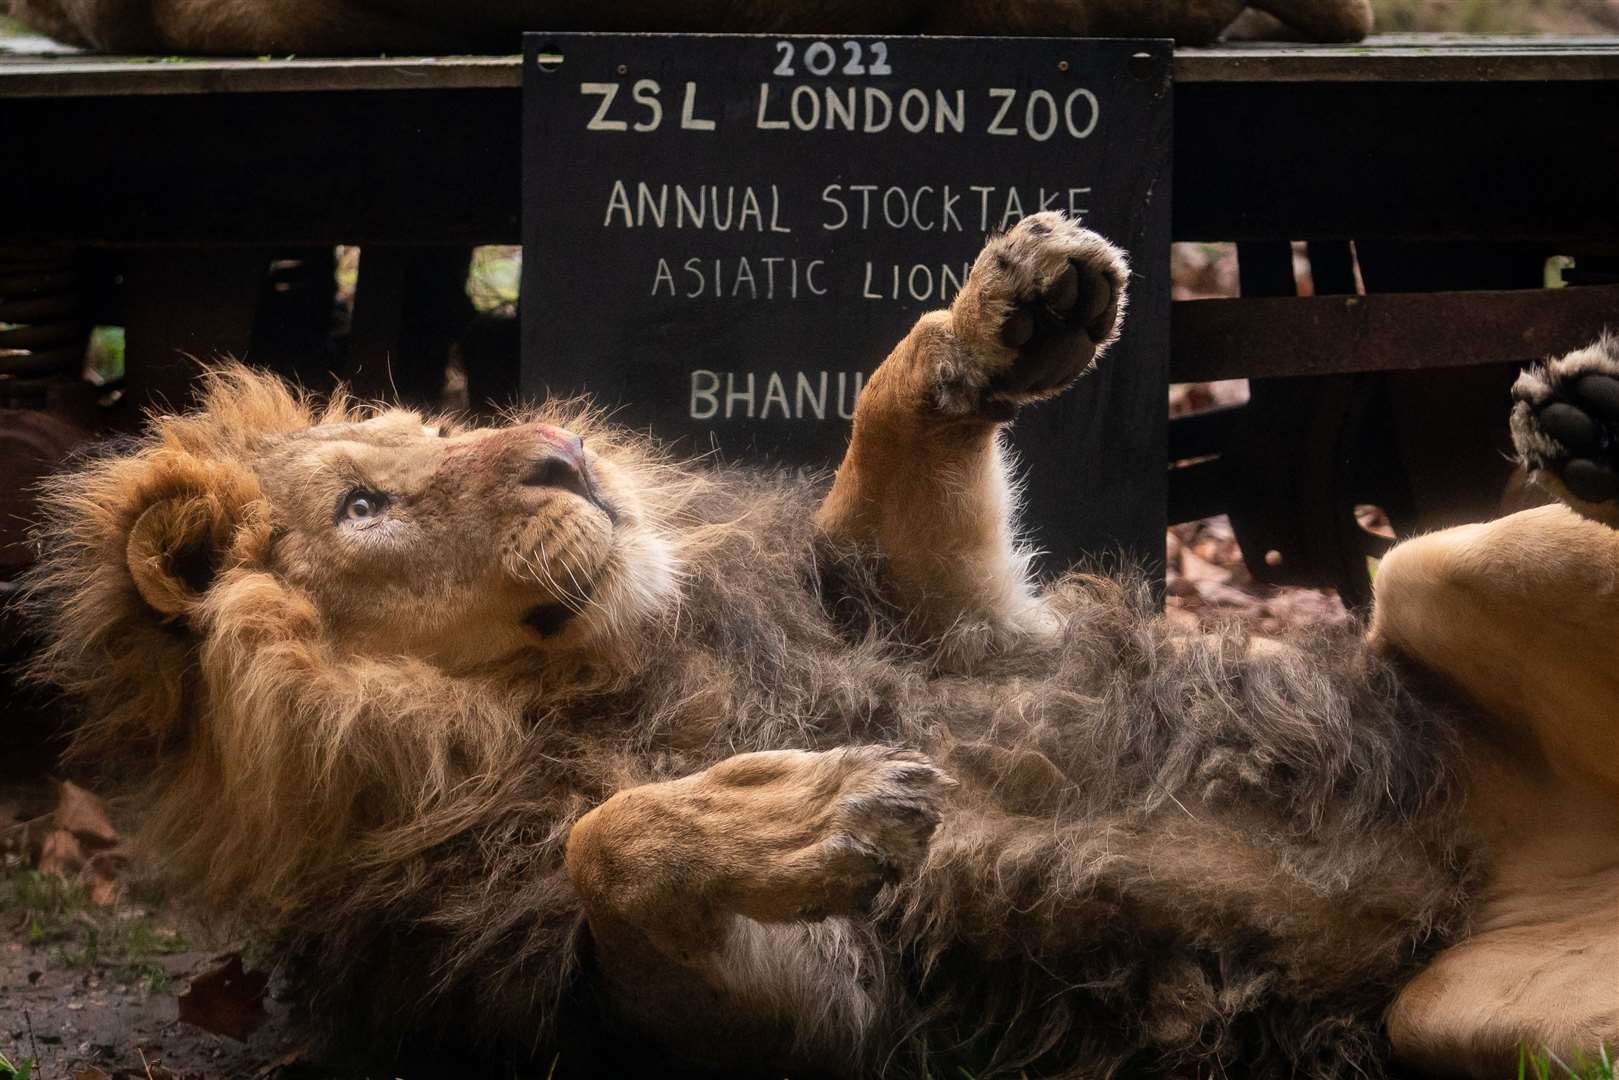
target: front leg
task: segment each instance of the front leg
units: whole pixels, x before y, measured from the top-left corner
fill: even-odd
[[[939,800],[951,781],[919,755],[876,745],[820,752],[778,751],[740,754],[690,777],[627,789],[574,824],[567,843],[566,866],[584,905],[607,998],[624,1017],[688,1060],[714,1067],[783,1066],[799,1055],[819,1060],[855,1060],[873,1013],[871,975],[877,958],[861,956],[853,933],[825,921],[864,913],[883,885],[910,874],[921,861],[939,818]]]
[[[997,637],[1039,630],[1044,621],[1029,580],[1027,554],[1017,545],[1014,490],[998,433],[1022,405],[1056,396],[1073,383],[1117,337],[1128,271],[1123,253],[1106,241],[1054,211],[1033,215],[986,245],[951,309],[925,315],[873,375],[860,396],[849,447],[816,523],[827,537],[876,547],[884,558],[900,603],[924,637],[967,623],[987,624]]]

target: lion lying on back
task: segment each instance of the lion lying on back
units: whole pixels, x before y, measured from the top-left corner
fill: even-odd
[[[1122,256],[1101,238],[1047,212],[990,241],[951,310],[926,315],[869,380],[831,493],[780,475],[677,464],[578,405],[557,402],[496,429],[303,397],[239,366],[214,372],[197,411],[156,418],[147,438],[57,480],[33,597],[50,641],[36,669],[86,702],[75,746],[142,781],[146,849],[178,887],[268,923],[302,962],[313,1014],[362,1047],[438,1039],[592,1075],[658,1075],[672,1066],[839,1075],[1108,1075],[1123,1066],[1170,1074],[1380,1075],[1393,1049],[1410,1062],[1498,1078],[1524,1039],[1569,1055],[1619,1037],[1612,914],[1619,801],[1613,613],[1619,537],[1560,505],[1410,543],[1384,561],[1371,641],[1337,633],[1261,649],[1238,634],[1177,635],[1137,584],[1078,573],[1037,589],[1020,551],[998,431],[1021,406],[1061,393],[1116,336],[1126,275]],[[1570,379],[1619,372],[1611,344],[1526,379],[1522,423],[1548,476],[1612,470],[1598,443],[1561,442],[1538,418],[1573,425],[1555,398],[1600,431],[1602,383],[1581,399]]]
[[[515,52],[524,30],[671,31],[853,34],[1007,34],[1069,36],[1169,37],[1190,45],[1213,41],[1249,4],[1280,19],[1294,34],[1315,41],[1358,41],[1372,29],[1371,0],[996,0],[906,0],[872,3],[861,0],[820,0],[808,3],[629,0],[608,4],[542,0],[349,0],[333,3],[304,0],[0,0],[0,11],[65,42],[110,52],[330,55],[392,53]]]

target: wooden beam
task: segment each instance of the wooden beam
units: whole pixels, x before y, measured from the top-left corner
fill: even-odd
[[[1494,290],[1345,296],[1180,301],[1172,306],[1171,382],[1186,382],[1241,378],[1317,375],[1386,370],[1412,370],[1531,360],[1587,345],[1611,325],[1619,327],[1619,285],[1535,290]]]

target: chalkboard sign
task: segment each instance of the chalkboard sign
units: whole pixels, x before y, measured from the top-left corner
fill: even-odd
[[[836,465],[862,383],[923,312],[949,305],[986,236],[1041,208],[1066,210],[1129,250],[1133,267],[1128,328],[1099,370],[1064,397],[1020,414],[1012,438],[1025,466],[1027,521],[1050,566],[1121,549],[1155,562],[1164,550],[1171,45],[1164,41],[938,38],[842,38],[635,34],[530,34],[525,46],[522,334],[523,388],[527,395],[588,392],[626,423],[651,430],[683,451],[809,467]]]

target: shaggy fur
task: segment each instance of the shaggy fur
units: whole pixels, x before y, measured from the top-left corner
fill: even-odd
[[[812,525],[822,485],[781,476],[683,465],[575,410],[541,418],[582,432],[640,491],[640,513],[673,536],[679,592],[577,653],[531,649],[473,668],[341,650],[322,635],[319,613],[272,572],[280,537],[264,471],[281,441],[313,426],[358,422],[370,410],[295,396],[275,381],[234,367],[213,375],[200,410],[157,419],[148,435],[54,481],[31,600],[51,642],[33,670],[86,703],[73,749],[142,782],[146,846],[178,886],[270,925],[300,956],[314,1016],[383,1056],[405,1036],[476,1042],[493,1054],[546,1061],[561,1048],[563,1073],[645,1054],[595,989],[593,947],[562,854],[572,823],[620,789],[697,772],[743,750],[882,744],[920,749],[957,780],[918,873],[881,889],[869,919],[834,917],[793,931],[737,919],[738,978],[822,1007],[758,1052],[755,1064],[803,1063],[793,1048],[820,1047],[817,1071],[945,1076],[961,1063],[978,1075],[1105,1076],[1127,1069],[1192,1077],[1239,1065],[1257,1075],[1378,1076],[1386,1060],[1381,1014],[1401,983],[1458,929],[1468,879],[1452,716],[1348,631],[1258,650],[1236,630],[1200,637],[1172,632],[1140,582],[1073,573],[1048,589],[1060,630],[1048,641],[972,660],[947,634],[920,641],[908,628],[874,552],[825,540]],[[182,595],[166,597],[132,560],[145,550],[181,569]]]

